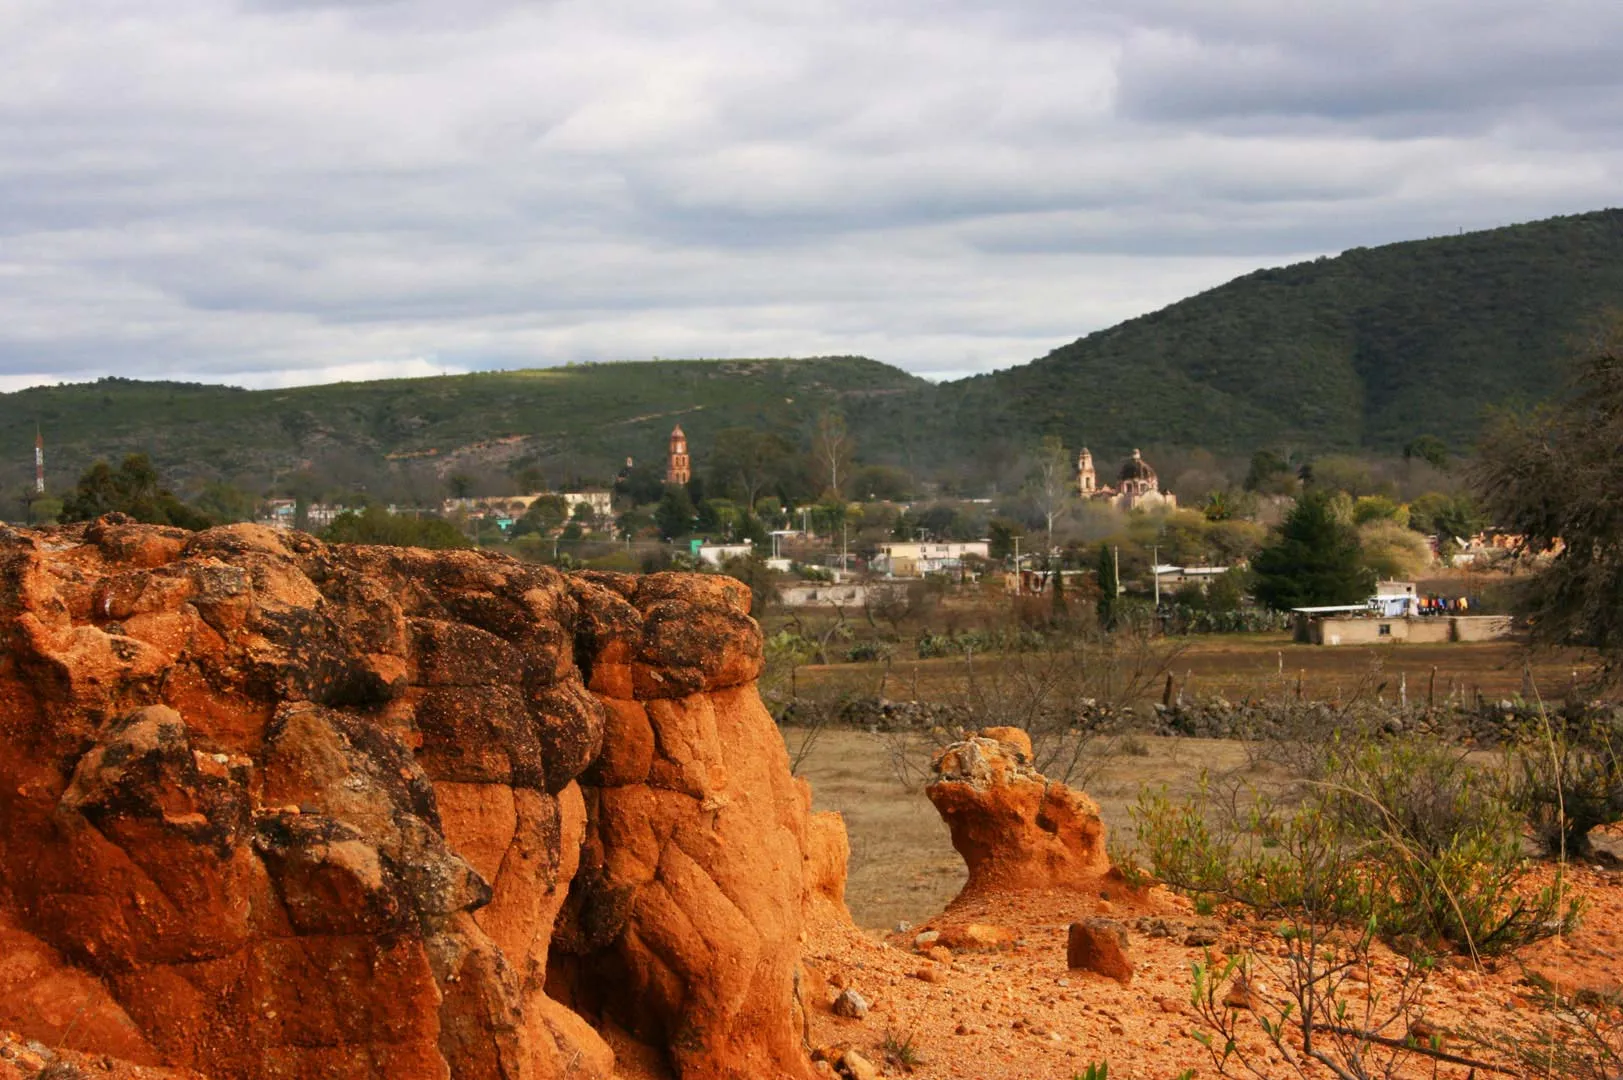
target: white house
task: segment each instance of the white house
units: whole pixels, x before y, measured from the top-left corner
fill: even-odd
[[[701,562],[718,568],[729,559],[744,558],[750,556],[754,550],[753,545],[748,543],[715,545],[706,543],[701,545],[696,552]]]
[[[913,577],[934,573],[957,573],[967,557],[989,558],[989,541],[969,542],[892,542],[879,545],[879,552],[871,561],[870,566],[873,571],[891,576]]]
[[[613,517],[613,497],[612,492],[604,490],[593,491],[567,492],[562,494],[569,516],[573,517],[576,507],[583,502],[590,506],[594,519],[598,521],[607,521]]]

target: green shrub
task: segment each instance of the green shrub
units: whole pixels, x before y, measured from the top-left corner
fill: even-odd
[[[1179,803],[1146,791],[1132,810],[1143,854],[1156,878],[1199,899],[1239,902],[1265,913],[1374,926],[1382,937],[1411,951],[1450,948],[1475,954],[1498,953],[1568,928],[1579,912],[1560,881],[1527,896],[1523,884],[1527,868],[1515,806],[1502,778],[1441,747],[1394,740],[1365,743],[1329,757],[1326,778],[1304,784],[1302,801],[1290,807],[1256,792],[1243,809],[1237,793],[1216,801],[1204,776],[1197,797]]]
[[[1553,856],[1586,857],[1592,853],[1590,833],[1599,827],[1623,821],[1623,713],[1609,711],[1569,717],[1543,716],[1521,736],[1518,749],[1519,774],[1514,797],[1544,849]]]

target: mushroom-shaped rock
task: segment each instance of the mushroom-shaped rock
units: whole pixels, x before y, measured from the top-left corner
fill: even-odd
[[[933,775],[925,792],[949,828],[953,845],[966,862],[969,877],[959,898],[1012,890],[1096,887],[1111,869],[1105,849],[1105,829],[1094,802],[1085,794],[1043,776],[1032,764],[1030,739],[1019,729],[990,728],[940,750],[932,762]]]

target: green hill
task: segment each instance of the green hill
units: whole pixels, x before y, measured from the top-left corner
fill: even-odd
[[[876,361],[853,357],[792,360],[650,361],[260,391],[118,379],[0,394],[0,428],[13,442],[0,450],[0,496],[21,490],[30,480],[33,429],[44,431],[53,489],[66,488],[91,461],[143,450],[183,490],[217,477],[260,489],[306,468],[355,487],[407,473],[493,472],[539,463],[554,483],[611,476],[624,456],[660,461],[673,422],[687,429],[700,467],[711,435],[730,425],[772,430],[804,445],[818,414],[832,406],[846,413],[860,461],[892,463],[971,491],[1010,477],[1019,453],[1050,433],[1107,461],[1133,447],[1196,447],[1243,454],[1260,447],[1392,451],[1425,432],[1467,449],[1488,407],[1544,400],[1561,387],[1564,361],[1610,307],[1623,307],[1623,210],[1608,210],[1463,235],[1351,250],[1337,257],[1252,273],[1156,312],[1085,337],[1027,365],[936,386]]]
[[[446,470],[510,469],[525,462],[543,463],[552,481],[612,476],[623,457],[662,461],[672,424],[681,423],[698,448],[723,426],[747,426],[778,431],[798,439],[830,405],[849,412],[865,400],[908,394],[929,386],[923,380],[869,359],[848,357],[795,360],[673,361],[573,365],[555,368],[254,391],[206,385],[112,379],[0,394],[0,431],[12,433],[0,467],[0,495],[17,491],[32,478],[32,445],[36,424],[45,435],[51,487],[63,490],[95,459],[146,451],[170,482],[189,488],[213,478],[259,485],[311,466],[337,478],[364,484],[392,461]]]
[[[1294,444],[1309,449],[1397,449],[1417,434],[1433,433],[1464,450],[1473,441],[1486,408],[1547,399],[1561,384],[1563,363],[1608,307],[1623,307],[1623,210],[1607,210],[1455,236],[1350,250],[1340,256],[1253,273],[1150,314],[1085,337],[1027,365],[942,385],[936,394],[932,438],[961,448],[1050,433],[1115,454],[1137,445],[1175,445],[1244,452],[1265,445]]]

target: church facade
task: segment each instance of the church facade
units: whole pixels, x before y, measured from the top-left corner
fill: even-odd
[[[1079,455],[1077,469],[1078,493],[1082,499],[1106,501],[1117,510],[1128,511],[1136,509],[1175,509],[1177,504],[1175,494],[1160,491],[1157,473],[1136,448],[1120,468],[1115,485],[1099,485],[1092,453],[1084,446]]]

